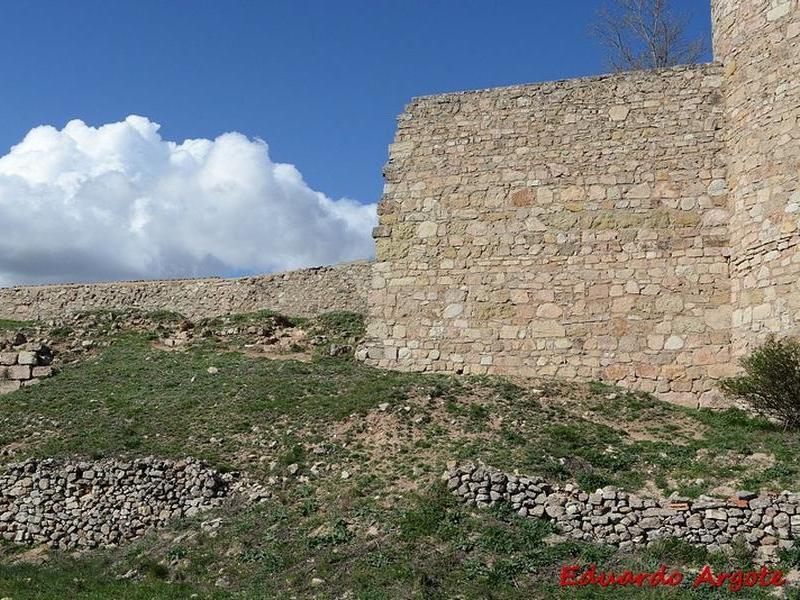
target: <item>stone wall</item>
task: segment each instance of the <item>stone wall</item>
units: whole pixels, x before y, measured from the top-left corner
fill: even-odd
[[[733,354],[739,356],[769,333],[800,334],[800,162],[800,3],[796,0],[715,0],[713,4],[715,56],[724,63],[724,93],[727,121],[728,184],[730,191],[731,274],[733,334]]]
[[[729,252],[722,67],[716,63],[671,69],[425,97],[414,100],[403,112],[385,171],[386,185],[375,232],[377,251],[369,299],[368,341],[360,355],[372,364],[395,368],[603,379],[690,404],[714,402],[713,379],[730,372],[730,315]]]
[[[268,308],[302,317],[333,309],[368,311],[368,339],[357,355],[373,365],[400,369],[593,378],[657,394],[665,400],[709,406],[721,400],[714,381],[737,370],[734,361],[769,333],[800,334],[800,0],[712,0],[715,64],[424,97],[413,100],[401,117],[385,170],[386,184],[375,232],[378,260],[263,277],[9,288],[0,290],[0,318],[41,319],[93,308],[170,309],[192,318]]]
[[[110,459],[100,461],[63,464],[50,459],[39,461],[33,459],[9,467],[0,477],[0,538],[20,544],[44,544],[64,550],[114,546],[133,539],[182,517],[190,517],[218,505],[229,492],[229,480],[212,469],[192,459],[177,461],[143,458],[129,461]]]
[[[791,548],[800,533],[800,494],[785,492],[774,495],[761,495],[743,491],[726,500],[704,497],[696,500],[674,497],[666,499],[643,498],[607,487],[592,493],[580,490],[571,484],[555,485],[538,478],[505,473],[496,469],[468,464],[450,467],[443,475],[449,490],[463,502],[473,506],[488,507],[503,502],[523,517],[541,518],[552,521],[558,533],[575,539],[613,545],[626,549],[647,545],[661,539],[675,538],[714,550],[731,551],[735,539],[739,538],[753,549],[757,559],[762,562],[776,562],[780,550]]]
[[[72,312],[94,309],[131,309],[176,311],[190,318],[198,318],[268,309],[292,316],[309,316],[333,310],[365,311],[367,283],[370,277],[370,264],[366,262],[353,262],[330,267],[320,267],[279,274],[230,279],[198,279],[31,286],[0,288],[0,318],[23,320],[45,319],[64,316]]]
[[[0,395],[16,390],[21,387],[35,384],[44,378],[50,377],[53,372],[52,362],[53,354],[50,348],[41,342],[29,342],[24,335],[17,333],[6,339],[0,338]]]

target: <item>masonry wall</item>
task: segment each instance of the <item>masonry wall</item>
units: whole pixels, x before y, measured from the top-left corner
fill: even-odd
[[[379,366],[406,369],[596,378],[660,394],[670,400],[694,404],[715,401],[712,379],[730,372],[730,291],[728,268],[729,247],[721,66],[714,64],[427,97],[414,100],[402,115],[385,173],[386,185],[375,232],[377,251],[369,299],[369,338],[360,356]]]
[[[199,279],[32,286],[0,288],[0,318],[27,320],[52,318],[76,311],[95,309],[112,309],[173,310],[192,318],[196,318],[269,309],[293,316],[312,316],[319,313],[333,310],[366,311],[366,290],[370,276],[370,264],[366,262],[354,262],[330,267],[320,267],[279,274],[232,279]]]
[[[713,12],[715,57],[724,64],[727,132],[728,177],[732,218],[730,225],[732,245],[731,269],[733,336],[732,352],[738,357],[770,333],[800,334],[800,3],[796,0],[713,0]]]

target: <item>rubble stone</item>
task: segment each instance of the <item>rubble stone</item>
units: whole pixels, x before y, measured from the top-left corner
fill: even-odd
[[[543,518],[554,523],[557,532],[571,538],[628,548],[646,545],[656,540],[671,537],[712,549],[728,547],[738,537],[751,546],[764,562],[774,561],[778,554],[776,550],[763,550],[764,547],[791,548],[800,533],[800,515],[791,516],[778,508],[784,506],[797,507],[798,496],[787,491],[777,495],[756,496],[750,500],[761,506],[756,519],[744,521],[745,512],[736,505],[736,497],[725,501],[702,496],[698,500],[681,499],[680,504],[669,498],[658,502],[606,488],[590,493],[583,492],[572,484],[550,485],[540,478],[511,475],[487,466],[468,463],[449,467],[442,477],[448,483],[448,489],[464,503],[483,508],[509,502],[513,510],[522,517]],[[472,482],[474,487],[456,485],[465,479]],[[773,523],[765,527],[760,524],[765,516]],[[490,486],[494,490],[489,496],[481,491]],[[535,506],[530,503],[529,497],[536,497]],[[745,492],[746,497],[754,496],[753,492]]]

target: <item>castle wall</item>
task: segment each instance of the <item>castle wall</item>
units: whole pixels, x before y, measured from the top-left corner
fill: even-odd
[[[292,316],[309,316],[333,310],[366,311],[366,290],[370,276],[370,262],[354,262],[335,266],[306,269],[279,274],[232,279],[199,279],[30,286],[0,288],[0,318],[23,320],[45,319],[61,316],[70,312],[94,309],[111,309],[172,310],[191,318],[196,318],[269,309]]]
[[[724,64],[728,143],[728,175],[731,210],[731,271],[733,335],[733,353],[740,356],[769,333],[800,334],[800,3],[796,0],[714,0],[713,9],[715,57]]]
[[[730,372],[730,291],[727,262],[729,241],[720,65],[713,64],[419,98],[412,102],[401,117],[385,171],[386,185],[376,230],[377,252],[369,298],[368,340],[360,355],[372,364],[399,369],[596,378],[656,393],[671,400],[693,404],[715,400],[712,379]]]
[[[262,277],[0,288],[0,318],[34,319],[94,308],[170,309],[195,317],[268,308],[289,314],[310,315],[333,309],[368,311],[368,338],[357,355],[371,364],[398,369],[591,378],[651,392],[674,402],[709,405],[720,399],[714,381],[735,371],[735,360],[770,333],[800,334],[800,0],[712,0],[715,64],[425,97],[413,100],[401,117],[385,170],[386,184],[376,230],[377,260]]]

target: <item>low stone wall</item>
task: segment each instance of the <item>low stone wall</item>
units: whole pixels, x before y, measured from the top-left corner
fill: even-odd
[[[142,535],[151,529],[164,526],[172,519],[194,515],[219,504],[229,491],[229,482],[214,470],[192,459],[174,461],[147,458],[129,462],[109,459],[91,463],[60,464],[52,460],[31,460],[11,466],[0,478],[0,538],[22,544],[45,544],[62,550],[114,546]]]
[[[0,318],[23,320],[50,319],[79,311],[95,309],[117,309],[168,310],[178,312],[190,318],[199,318],[269,309],[293,316],[311,316],[333,310],[365,312],[368,283],[371,276],[371,262],[361,261],[326,267],[319,267],[278,274],[231,279],[223,278],[52,285],[0,288]]]
[[[673,498],[659,500],[643,498],[607,487],[592,493],[581,491],[571,484],[553,485],[540,478],[508,474],[492,468],[468,464],[450,468],[444,474],[448,489],[462,501],[473,506],[488,507],[505,501],[521,516],[546,519],[553,522],[558,533],[575,539],[619,546],[622,550],[646,545],[658,539],[675,538],[714,550],[730,551],[735,538],[741,537],[755,550],[757,559],[762,562],[777,561],[779,550],[792,547],[800,532],[800,494],[784,492],[778,495],[760,495],[750,492],[739,492],[727,501],[702,497],[697,500]]]
[[[51,376],[53,372],[52,362],[53,354],[49,347],[39,342],[29,343],[23,334],[17,333],[6,339],[0,339],[0,394],[6,393],[17,390],[21,387],[37,383],[43,378]]]

